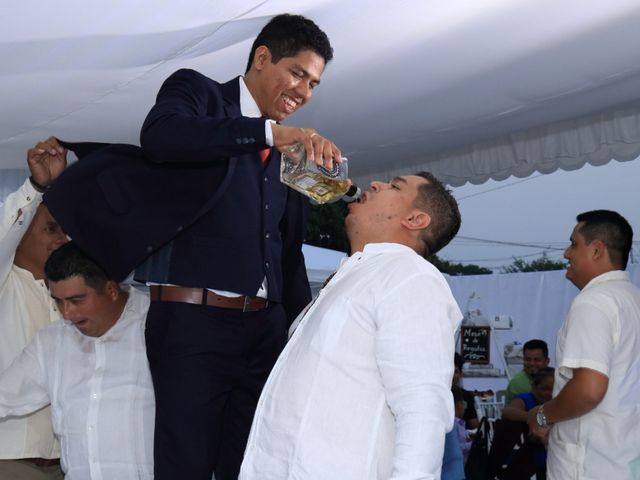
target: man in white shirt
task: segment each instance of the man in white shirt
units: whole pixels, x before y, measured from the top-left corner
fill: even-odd
[[[66,165],[66,151],[52,137],[39,143],[27,152],[27,161],[31,175],[17,191],[8,195],[0,207],[0,372],[8,367],[32,338],[37,330],[60,318],[59,314],[49,295],[44,279],[44,264],[51,251],[66,242],[66,237],[45,206],[41,204],[43,190],[63,171]],[[59,462],[60,450],[52,430],[50,409],[46,407],[28,415],[0,420],[0,478],[15,480],[54,480],[62,478]]]
[[[259,401],[241,471],[240,479],[280,480],[286,478],[311,480],[440,479],[445,433],[452,428],[454,412],[450,387],[453,373],[454,335],[462,316],[445,280],[438,270],[422,257],[434,254],[454,237],[461,225],[457,203],[445,187],[428,172],[394,178],[390,183],[374,182],[358,203],[350,204],[345,223],[352,253],[311,304],[305,309],[294,323],[297,327],[268,379]]]
[[[579,214],[564,257],[569,261],[566,276],[581,291],[576,297],[558,334],[556,355],[557,363],[553,398],[538,408],[529,411],[528,422],[531,431],[544,438],[549,431],[548,476],[549,480],[600,480],[604,479],[629,480],[640,478],[640,315],[640,290],[631,283],[625,270],[632,244],[633,230],[622,216],[612,211],[598,210]]]
[[[145,352],[144,325],[149,303],[148,295],[133,288],[125,290],[108,278],[102,269],[70,242],[53,252],[44,267],[51,294],[65,319],[38,331],[32,341],[8,368],[0,374],[0,417],[25,415],[51,403],[54,432],[60,441],[62,455],[61,461],[66,480],[153,480],[153,427],[155,408],[152,383]]]

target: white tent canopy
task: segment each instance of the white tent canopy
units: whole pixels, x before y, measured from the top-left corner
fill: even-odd
[[[163,79],[180,67],[194,68],[222,81],[243,72],[254,36],[271,15],[284,12],[301,13],[315,20],[331,37],[336,52],[311,103],[287,123],[313,127],[335,141],[349,158],[353,178],[359,182],[427,168],[452,185],[544,172],[637,157],[640,153],[640,3],[636,0],[586,2],[579,0],[459,0],[454,2],[414,0],[241,0],[233,2],[190,0],[175,2],[69,0],[53,2],[26,1],[5,3],[0,16],[0,95],[3,114],[0,120],[0,168],[23,168],[26,148],[52,134],[64,139],[137,143],[140,126]]]

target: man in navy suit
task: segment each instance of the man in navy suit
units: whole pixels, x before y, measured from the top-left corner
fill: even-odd
[[[285,343],[288,325],[311,298],[301,249],[308,204],[305,198],[279,182],[279,152],[297,143],[303,143],[313,161],[329,163],[341,156],[337,146],[311,129],[285,126],[277,124],[309,101],[333,52],[327,37],[313,22],[301,16],[278,15],[265,26],[253,43],[245,76],[221,84],[193,70],[178,70],[164,82],[141,130],[141,144],[145,158],[159,169],[175,173],[173,182],[179,184],[190,177],[179,175],[185,168],[204,174],[218,168],[221,179],[192,224],[180,226],[171,242],[156,250],[136,272],[136,278],[149,284],[152,302],[147,319],[146,341],[156,398],[155,479],[209,480],[214,472],[217,480],[237,479],[258,396],[277,357]],[[184,183],[185,195],[191,187]]]

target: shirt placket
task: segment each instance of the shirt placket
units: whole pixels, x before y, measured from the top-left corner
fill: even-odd
[[[95,354],[94,371],[89,381],[89,395],[87,419],[87,440],[89,467],[91,480],[102,480],[100,464],[98,428],[97,428],[100,403],[102,396],[102,382],[105,365],[105,344],[99,337],[95,342]]]

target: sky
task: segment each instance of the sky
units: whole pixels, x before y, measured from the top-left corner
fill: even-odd
[[[438,254],[441,258],[457,263],[480,265],[500,273],[501,268],[512,263],[515,256],[530,261],[540,257],[544,251],[550,259],[561,260],[578,213],[595,209],[608,209],[617,211],[629,221],[634,230],[634,246],[633,259],[636,264],[640,261],[640,159],[624,162],[612,161],[605,165],[596,167],[586,165],[580,169],[568,172],[559,170],[551,174],[543,175],[537,173],[523,179],[512,177],[501,182],[489,181],[481,185],[466,185],[452,189],[460,205],[462,225],[457,237]],[[518,246],[510,244],[525,244],[529,246]]]

